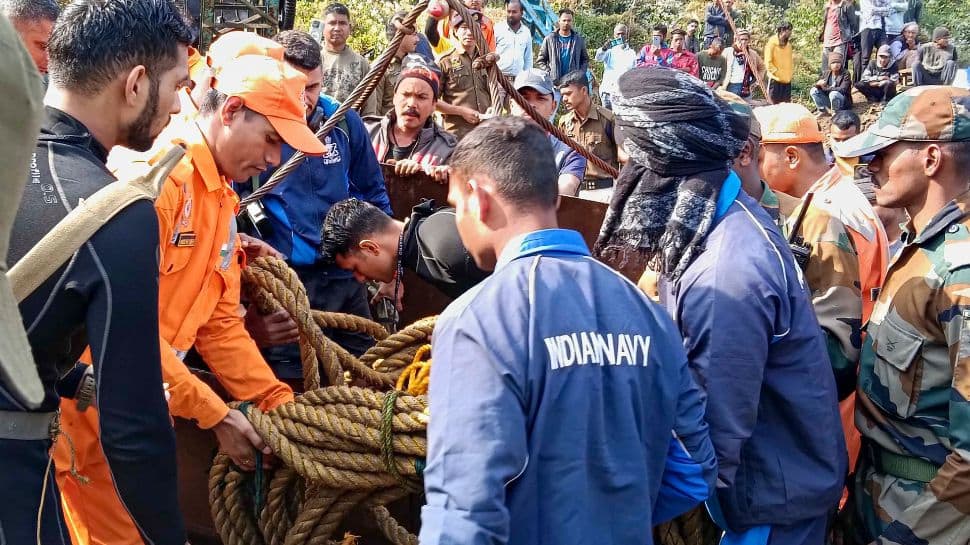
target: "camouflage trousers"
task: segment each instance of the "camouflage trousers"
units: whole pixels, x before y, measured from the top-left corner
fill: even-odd
[[[970,524],[970,517],[964,517],[962,523],[955,526],[951,523],[958,514],[955,508],[949,503],[938,501],[930,494],[921,496],[928,484],[924,482],[910,480],[878,472],[864,455],[856,474],[855,485],[855,495],[857,514],[856,530],[861,543],[874,543],[878,545],[910,545],[958,543]],[[919,528],[916,534],[910,527],[915,516],[919,521]],[[934,524],[934,518],[940,519],[940,524]]]

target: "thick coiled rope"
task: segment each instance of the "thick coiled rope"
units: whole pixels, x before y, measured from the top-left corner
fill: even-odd
[[[225,545],[302,545],[334,543],[334,534],[351,509],[361,508],[373,518],[372,527],[382,530],[393,544],[406,545],[416,544],[416,537],[394,520],[384,506],[420,489],[427,447],[426,436],[428,399],[392,389],[405,368],[424,356],[418,352],[429,343],[435,319],[425,319],[389,337],[379,325],[357,317],[311,310],[304,288],[287,264],[275,258],[259,258],[244,270],[244,290],[262,313],[285,309],[298,325],[307,391],[290,402],[265,413],[247,403],[237,404],[280,461],[276,470],[240,471],[225,454],[217,455],[209,474],[210,505],[215,526]],[[343,329],[365,333],[379,340],[361,359],[349,354],[323,335],[322,328]],[[321,387],[322,377],[330,386]]]

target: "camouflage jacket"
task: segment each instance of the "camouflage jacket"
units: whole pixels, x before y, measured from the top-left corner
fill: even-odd
[[[838,166],[833,166],[822,178],[814,183],[808,191],[816,193],[814,203],[819,207],[838,217],[844,225],[855,247],[858,257],[862,299],[862,324],[867,322],[879,292],[884,282],[889,260],[889,243],[885,230],[868,200],[850,176],[845,176]]]
[[[911,227],[904,235],[904,246],[891,265],[884,286],[874,308],[862,354],[856,424],[865,438],[881,450],[925,460],[940,468],[927,484],[888,477],[865,491],[877,502],[873,509],[884,524],[873,533],[883,533],[877,543],[970,543],[970,378],[970,191],[946,205],[922,231],[913,235]]]
[[[840,400],[850,394],[855,389],[856,371],[861,345],[861,324],[862,304],[859,279],[859,262],[855,246],[842,221],[824,206],[815,205],[816,196],[806,212],[798,233],[810,248],[809,260],[804,274],[812,296],[812,300],[818,321],[825,333],[828,352],[838,387]],[[801,200],[783,193],[773,191],[762,181],[764,190],[760,203],[777,223],[783,234],[787,239],[802,204]]]

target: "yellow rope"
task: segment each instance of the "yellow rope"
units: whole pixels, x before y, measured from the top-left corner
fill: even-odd
[[[412,395],[427,395],[430,382],[431,358],[430,359],[431,344],[425,344],[419,348],[415,354],[411,364],[406,367],[397,381],[396,385],[396,389]],[[424,359],[426,355],[428,358]]]

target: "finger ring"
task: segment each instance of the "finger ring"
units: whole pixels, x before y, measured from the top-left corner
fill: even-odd
[[[249,465],[251,462],[251,460],[247,458],[248,459],[243,459],[242,462],[245,465]]]

